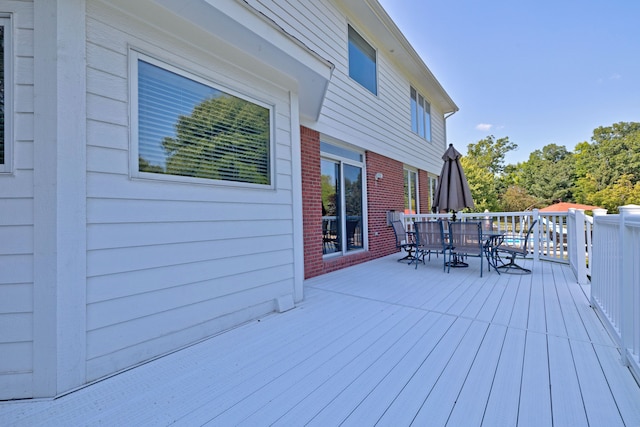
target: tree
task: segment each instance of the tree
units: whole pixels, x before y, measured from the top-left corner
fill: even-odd
[[[632,175],[624,174],[614,184],[598,191],[593,192],[587,195],[586,202],[598,206],[602,207],[607,209],[609,213],[618,213],[618,207],[628,204],[640,204],[640,182],[632,183]]]
[[[518,212],[527,210],[540,205],[540,201],[536,198],[528,193],[526,189],[517,185],[510,185],[502,196],[501,199],[501,211],[510,212]]]
[[[575,150],[576,198],[579,202],[586,203],[593,199],[593,194],[627,181],[633,186],[640,180],[640,123],[632,122],[620,122],[608,127],[600,127],[594,130],[591,143],[583,142],[577,145]]]
[[[268,109],[233,96],[223,95],[210,98],[195,106],[191,114],[180,116],[176,125],[176,138],[165,137],[162,144],[166,154],[166,173],[170,174],[233,181],[266,184],[270,183],[269,168],[269,154],[270,124]]]
[[[542,204],[550,204],[557,200],[573,201],[573,190],[575,178],[575,169],[573,155],[565,147],[554,144],[548,144],[540,150],[536,150],[530,154],[528,161],[518,164],[513,173],[517,176],[517,183],[523,187],[526,193],[537,199]]]
[[[467,155],[461,158],[461,163],[467,177],[475,204],[475,211],[480,212],[485,210],[494,211],[499,210],[500,204],[499,197],[501,193],[501,177],[504,171],[505,167],[504,161],[506,153],[517,148],[517,144],[509,141],[508,137],[497,139],[492,135],[474,144],[469,144],[467,148]]]

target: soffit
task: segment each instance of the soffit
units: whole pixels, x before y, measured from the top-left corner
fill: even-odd
[[[263,62],[267,65],[295,79],[298,83],[298,98],[300,114],[316,120],[320,113],[333,68],[333,64],[311,50],[301,42],[285,32],[272,21],[249,6],[244,1],[230,0],[151,0],[175,15]],[[134,6],[129,2],[129,7]]]

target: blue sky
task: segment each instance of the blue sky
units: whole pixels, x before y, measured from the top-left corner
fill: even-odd
[[[581,141],[590,141],[594,128],[620,122],[640,122],[640,1],[636,0],[466,0],[452,1],[416,0],[378,0],[461,110],[447,120],[448,141],[464,154],[468,145],[491,135],[497,138],[507,137],[518,145],[518,150],[507,155],[506,163],[526,162],[531,152],[551,143],[565,146],[571,152]]]

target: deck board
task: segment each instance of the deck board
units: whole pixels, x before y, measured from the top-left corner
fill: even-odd
[[[549,371],[547,351],[547,339],[546,335],[538,332],[527,332],[525,346],[525,351],[523,368],[522,373],[522,383],[520,391],[520,396],[518,420],[518,426],[537,426],[539,427],[552,425],[552,408],[550,392]]]
[[[499,325],[489,325],[478,352],[475,356],[473,363],[458,394],[455,399],[455,404],[447,419],[447,424],[453,426],[459,426],[467,424],[480,425],[483,419],[500,356],[500,351],[503,345],[507,328]]]
[[[578,380],[571,347],[568,339],[552,335],[548,335],[548,351],[551,393],[553,405],[553,421],[554,425],[588,425],[581,389]]]
[[[619,351],[589,304],[588,287],[578,285],[567,265],[526,261],[535,273],[522,276],[485,271],[481,279],[478,259],[469,258],[470,267],[443,272],[440,258],[415,267],[396,262],[397,254],[305,281],[305,299],[289,312],[270,315],[54,400],[0,403],[0,425],[32,426],[45,425],[205,425],[352,426],[457,425],[514,426],[588,425],[592,426],[640,425],[640,389],[627,368],[621,365]]]
[[[498,363],[492,383],[482,422],[482,426],[517,426],[522,378],[522,371],[524,360],[524,353],[526,338],[526,331],[519,329],[507,328],[504,341],[500,349],[500,354]]]

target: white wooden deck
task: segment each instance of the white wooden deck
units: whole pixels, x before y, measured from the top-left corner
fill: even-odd
[[[0,425],[114,425],[262,425],[444,426],[640,426],[640,389],[627,369],[620,364],[618,352],[567,266],[546,262],[535,263],[532,276],[486,274],[480,279],[477,259],[470,259],[471,267],[444,273],[439,259],[417,269],[396,262],[398,254],[306,281],[306,300],[289,312],[271,315],[55,400],[0,403]]]

